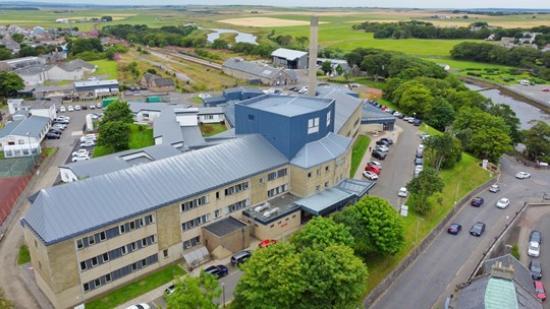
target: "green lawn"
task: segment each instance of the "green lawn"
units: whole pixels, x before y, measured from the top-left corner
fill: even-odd
[[[98,66],[97,71],[96,69],[95,75],[100,75],[105,76],[109,79],[117,79],[118,75],[117,64],[115,61],[111,60],[97,60],[95,61],[90,61],[90,63]]]
[[[172,265],[152,273],[137,281],[124,286],[117,289],[100,298],[86,304],[86,309],[93,309],[112,308],[131,300],[160,286],[169,282],[178,276],[182,276],[185,272],[178,264]]]
[[[146,147],[154,145],[153,133],[153,129],[151,127],[140,125],[135,124],[131,124],[130,126],[129,145],[129,149],[137,149]],[[95,146],[93,153],[93,157],[98,157],[114,153],[114,149],[110,147],[106,146]]]
[[[25,245],[21,245],[19,248],[18,256],[17,260],[17,264],[20,265],[26,264],[30,262],[31,260],[30,253],[28,247]]]
[[[370,142],[370,138],[368,136],[364,135],[359,135],[354,143],[352,150],[352,157],[351,162],[350,177],[352,177],[353,178],[358,168],[367,149]]]
[[[207,137],[218,134],[227,130],[227,127],[223,124],[217,123],[213,123],[211,124],[201,124],[200,127],[201,132],[204,137]]]
[[[404,248],[395,256],[391,257],[383,257],[377,256],[367,259],[367,265],[369,269],[368,288],[368,293],[379,283],[406,257],[415,246],[419,244],[448,213],[452,208],[454,204],[469,192],[484,183],[491,178],[489,173],[479,167],[479,160],[465,153],[464,153],[461,161],[452,169],[442,171],[441,176],[445,183],[443,192],[432,196],[431,201],[434,206],[432,212],[424,217],[419,216],[409,210],[409,216],[404,219],[405,236],[406,244]]]

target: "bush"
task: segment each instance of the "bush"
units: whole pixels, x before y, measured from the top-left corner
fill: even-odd
[[[514,244],[512,247],[511,252],[512,256],[513,256],[517,259],[519,260],[520,259],[520,255],[519,248],[517,244]]]

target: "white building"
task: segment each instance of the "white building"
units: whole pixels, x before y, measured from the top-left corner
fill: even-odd
[[[225,120],[225,116],[224,111],[222,107],[200,107],[198,111],[198,122],[201,123],[223,123]]]
[[[27,156],[39,154],[41,151],[41,143],[51,126],[51,122],[49,118],[37,116],[32,116],[22,120],[14,121],[7,123],[5,127],[0,130],[0,150],[3,151],[6,158]]]
[[[13,71],[23,79],[25,85],[30,86],[40,85],[47,81],[80,80],[86,77],[86,75],[94,73],[97,67],[82,60],[74,60],[69,62],[61,64],[47,65],[40,64],[23,67]]]
[[[57,117],[57,113],[55,103],[48,101],[36,101],[32,102],[21,99],[8,99],[7,106],[8,104],[8,110],[10,115],[14,115],[19,112],[23,111],[28,113],[34,116],[46,117],[52,120]]]

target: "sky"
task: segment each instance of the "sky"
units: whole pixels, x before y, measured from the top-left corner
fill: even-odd
[[[217,0],[117,0],[115,4],[122,5],[186,5],[190,4],[209,5],[261,5],[284,6],[304,6],[327,7],[400,7],[431,8],[539,8],[550,9],[550,0],[459,0],[417,0],[415,1],[407,0],[321,0]],[[37,2],[60,3],[89,3],[107,5],[114,4],[112,0],[34,0]],[[2,2],[16,2],[19,0],[4,0]]]

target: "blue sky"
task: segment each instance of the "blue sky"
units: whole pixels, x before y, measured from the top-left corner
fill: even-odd
[[[263,5],[286,6],[302,6],[331,7],[340,6],[355,7],[359,6],[378,7],[406,7],[429,8],[541,8],[550,9],[550,0],[524,0],[520,1],[506,0],[421,0],[414,1],[408,0],[342,0],[338,1],[334,0],[236,0],[229,1],[225,0],[118,0],[114,2],[111,0],[37,0],[35,1],[54,3],[84,3],[103,4],[107,5],[112,4],[155,5],[183,5],[190,4],[213,5],[233,5],[237,4],[246,5]],[[9,2],[13,0],[6,0]]]

